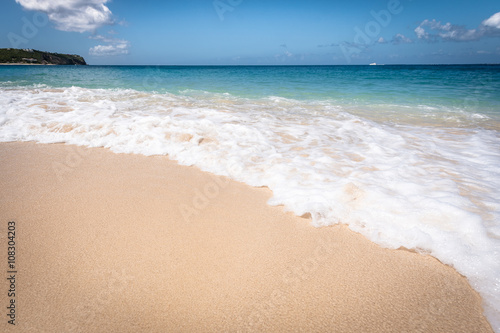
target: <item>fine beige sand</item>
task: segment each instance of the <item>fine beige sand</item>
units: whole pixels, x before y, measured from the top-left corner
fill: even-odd
[[[403,250],[383,249],[343,226],[313,228],[308,220],[284,212],[282,207],[270,207],[266,203],[272,193],[266,188],[254,188],[200,171],[196,168],[180,166],[162,156],[148,157],[113,153],[105,149],[87,149],[63,144],[1,143],[0,148],[0,241],[3,276],[7,276],[7,221],[16,221],[16,327],[7,323],[8,281],[3,277],[0,288],[2,315],[0,332],[491,332],[491,328],[482,314],[481,299],[463,277],[434,258]]]

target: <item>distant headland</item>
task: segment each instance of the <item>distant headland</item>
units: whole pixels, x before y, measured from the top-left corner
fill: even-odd
[[[76,55],[54,53],[46,52],[30,49],[1,48],[0,51],[0,64],[10,64],[14,65],[18,64],[25,65],[23,64],[54,65],[87,65],[83,57]]]

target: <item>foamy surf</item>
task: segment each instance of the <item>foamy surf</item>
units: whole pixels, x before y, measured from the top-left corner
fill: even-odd
[[[274,193],[270,205],[281,205],[298,216],[311,215],[313,225],[322,226],[343,223],[377,243],[388,248],[404,247],[431,254],[467,277],[472,285],[483,297],[486,314],[495,330],[500,331],[500,171],[500,140],[498,121],[486,115],[451,109],[437,109],[423,105],[357,107],[326,101],[302,101],[280,97],[250,98],[188,90],[180,94],[143,92],[130,89],[51,88],[47,86],[0,88],[0,141],[35,141],[45,143],[62,142],[93,147],[106,147],[117,153],[131,153],[149,155],[166,155],[184,165],[195,165],[203,170],[244,182],[253,186],[268,186]],[[409,112],[398,112],[397,108],[410,108]],[[370,112],[377,107],[380,112]]]

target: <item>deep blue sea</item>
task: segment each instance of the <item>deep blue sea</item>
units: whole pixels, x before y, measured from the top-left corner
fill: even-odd
[[[343,223],[377,243],[388,248],[404,247],[433,255],[467,277],[470,283],[483,297],[485,312],[495,331],[500,331],[500,65],[395,66],[157,66],[0,66],[0,141],[62,142],[93,147],[106,147],[115,152],[151,155],[166,155],[184,165],[195,165],[204,170],[256,186],[268,186],[274,193],[268,204],[280,205],[300,216],[310,216],[317,227]]]

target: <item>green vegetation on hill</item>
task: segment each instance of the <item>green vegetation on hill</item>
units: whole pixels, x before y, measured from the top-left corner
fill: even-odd
[[[35,64],[43,64],[66,65],[86,65],[84,58],[78,55],[74,55],[54,53],[44,52],[36,50],[28,49],[22,49],[4,48],[0,50],[0,63],[21,63],[26,64],[30,63]]]

